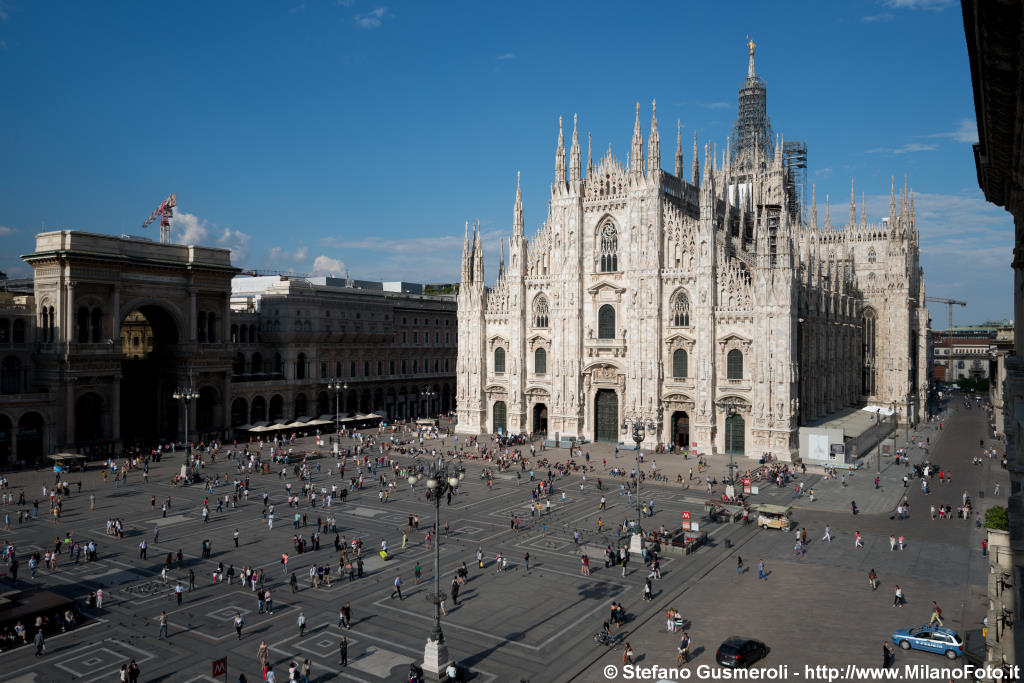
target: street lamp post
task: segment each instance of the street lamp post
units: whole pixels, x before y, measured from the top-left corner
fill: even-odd
[[[645,431],[653,436],[657,433],[657,427],[652,420],[648,420],[646,424],[643,417],[623,418],[622,431],[624,435],[631,430],[636,452],[636,485],[635,489],[637,524],[635,533],[632,537],[630,551],[633,553],[642,554],[643,542],[641,522],[641,502],[639,494],[640,466],[640,446],[645,437]]]
[[[875,411],[875,431],[877,440],[875,448],[876,452],[876,475],[880,475],[880,460],[881,446],[880,423],[880,411]]]
[[[434,537],[435,544],[434,563],[434,591],[432,597],[434,604],[434,625],[426,644],[423,665],[423,670],[439,680],[448,662],[448,654],[441,625],[440,603],[441,599],[440,578],[440,542],[439,529],[440,501],[449,492],[456,489],[465,476],[465,468],[453,461],[444,462],[442,457],[438,456],[436,460],[430,461],[430,465],[424,468],[416,463],[413,471],[409,473],[408,480],[411,487],[426,475],[427,479],[426,484],[435,506]]]
[[[189,385],[184,387],[178,387],[172,395],[173,398],[184,403],[185,407],[185,429],[186,451],[186,464],[191,464],[191,442],[189,436],[189,403],[199,398],[199,394],[193,386]]]
[[[332,379],[328,384],[329,390],[333,390],[336,396],[336,420],[335,439],[339,438],[340,426],[340,402],[339,395],[342,390],[348,391],[348,383],[343,383],[338,379]]]
[[[735,480],[734,473],[736,466],[734,462],[734,449],[730,447],[730,444],[726,443],[726,447],[729,457],[729,462],[728,466],[729,472],[729,485],[734,487],[734,493],[735,491]],[[737,410],[736,405],[734,400],[730,400],[726,405],[726,413],[727,419],[737,415]]]
[[[421,397],[427,400],[427,406],[428,404],[427,413],[428,413],[427,417],[430,417],[430,411],[432,398],[437,395],[433,390],[427,389],[420,393]]]

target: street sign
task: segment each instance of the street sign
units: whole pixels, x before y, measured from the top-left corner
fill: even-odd
[[[742,480],[743,486],[743,490],[745,494],[751,494],[751,482],[750,478],[745,478]]]
[[[682,511],[682,528],[685,530],[691,530],[690,512],[688,511]]]
[[[212,661],[212,676],[217,677],[222,675],[227,676],[227,657]]]

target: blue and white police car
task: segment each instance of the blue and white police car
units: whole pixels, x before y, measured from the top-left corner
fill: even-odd
[[[892,642],[905,650],[917,649],[945,655],[948,659],[955,659],[963,655],[963,641],[954,630],[943,627],[935,627],[928,625],[904,629],[898,629],[892,632]]]

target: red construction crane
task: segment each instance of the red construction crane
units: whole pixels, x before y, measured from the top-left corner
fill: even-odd
[[[170,243],[170,222],[173,215],[173,210],[176,206],[176,194],[172,193],[167,197],[142,225],[143,228],[147,227],[155,220],[157,216],[161,216],[160,225],[160,237],[159,241],[162,243]]]
[[[953,383],[953,368],[952,347],[953,333],[952,314],[954,305],[966,306],[966,302],[955,300],[942,298],[926,297],[926,301],[946,304],[948,308],[947,350],[946,383]]]

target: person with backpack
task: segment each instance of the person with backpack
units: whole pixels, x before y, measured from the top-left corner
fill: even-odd
[[[929,623],[930,626],[932,623],[937,622],[940,627],[944,626],[941,617],[942,611],[935,601],[932,601],[932,606],[931,617]]]

